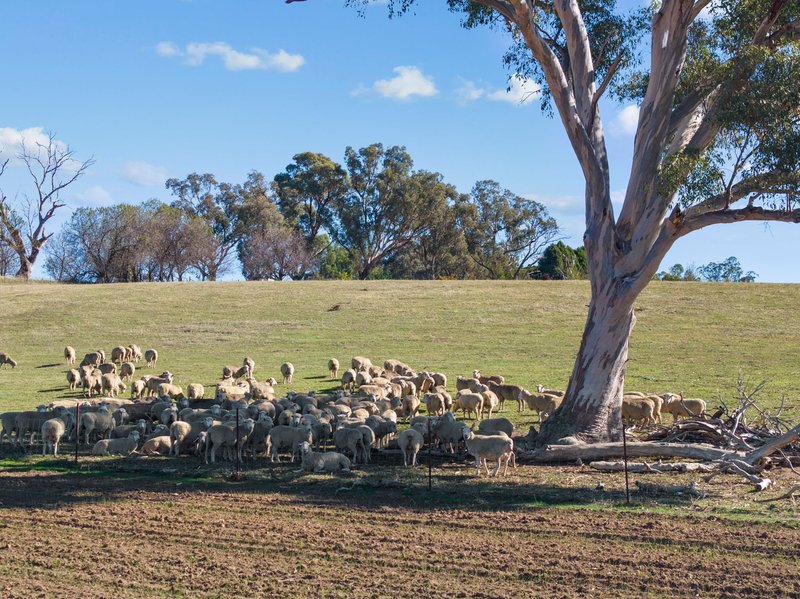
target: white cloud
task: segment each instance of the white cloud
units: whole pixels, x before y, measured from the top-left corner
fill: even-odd
[[[274,70],[284,72],[292,72],[298,70],[305,62],[305,58],[299,54],[291,54],[282,49],[274,53],[258,48],[254,48],[248,53],[238,51],[225,42],[216,42],[204,43],[194,42],[187,44],[183,50],[173,42],[163,41],[156,45],[156,53],[163,57],[183,57],[186,65],[195,66],[202,65],[208,56],[215,56],[220,58],[225,68],[231,71],[258,70]]]
[[[22,150],[24,144],[29,152],[35,150],[39,145],[47,146],[49,142],[49,134],[45,131],[43,127],[33,127],[19,130],[13,128],[0,128],[0,160],[9,159],[9,164],[15,166],[23,163],[17,157]],[[59,140],[53,140],[58,151],[63,152],[67,150],[67,144]]]
[[[459,78],[461,85],[454,91],[458,104],[466,104],[470,102],[475,101],[481,98],[486,94],[486,90],[477,86],[474,81]]]
[[[134,184],[145,187],[160,186],[164,184],[169,175],[167,169],[149,164],[149,163],[141,161],[128,161],[124,163],[122,171],[122,177],[126,180]]]
[[[384,97],[400,101],[406,101],[411,99],[415,96],[428,97],[435,96],[438,92],[434,83],[433,79],[423,74],[417,66],[397,66],[392,70],[397,75],[390,79],[375,81],[371,88],[361,86],[352,92],[353,95],[359,95],[369,91],[373,91]]]
[[[522,106],[527,105],[540,97],[541,91],[541,86],[535,82],[529,79],[524,79],[516,75],[511,78],[510,82],[509,89],[497,90],[488,94],[487,98],[494,101],[499,101],[511,103],[518,106]]]
[[[82,192],[75,194],[75,198],[80,202],[80,206],[90,207],[107,206],[114,204],[111,194],[101,186],[97,185],[89,188]]]
[[[617,115],[613,123],[613,130],[624,134],[631,135],[635,134],[638,126],[639,112],[639,107],[635,105],[628,105],[621,110]]]

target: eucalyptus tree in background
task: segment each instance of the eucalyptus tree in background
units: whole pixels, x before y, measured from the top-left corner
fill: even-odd
[[[316,256],[320,255],[329,244],[328,237],[322,237],[325,224],[330,218],[332,206],[343,199],[348,191],[348,183],[347,172],[337,163],[322,153],[304,152],[293,156],[293,162],[286,167],[285,171],[276,175],[272,185],[279,208],[284,217],[301,232],[307,241],[308,248]]]
[[[442,181],[441,174],[424,171],[413,172],[413,161],[404,147],[396,146],[385,149],[382,144],[374,144],[357,150],[348,146],[344,155],[349,182],[349,190],[331,204],[330,217],[325,226],[333,239],[348,253],[355,264],[355,271],[359,279],[366,279],[376,267],[428,231],[430,224],[428,216],[437,204],[444,202],[454,193],[453,188]]]
[[[475,184],[468,199],[462,199],[461,204],[462,213],[461,220],[470,256],[483,272],[483,277],[498,279],[517,279],[527,275],[528,269],[538,261],[546,247],[558,234],[559,229],[555,219],[551,217],[544,206],[534,201],[517,195],[502,187],[495,181],[485,180]]]
[[[26,279],[30,278],[35,264],[46,243],[54,234],[47,232],[47,225],[57,211],[66,205],[62,195],[66,188],[83,176],[94,162],[92,158],[82,162],[75,161],[75,152],[56,139],[52,132],[47,135],[47,141],[30,143],[24,140],[16,159],[26,168],[32,180],[34,193],[22,195],[20,200],[12,204],[0,188],[0,243],[15,253],[18,270],[15,276]],[[10,159],[0,159],[0,177],[10,163]]]
[[[584,331],[563,404],[541,427],[539,443],[595,442],[621,439],[620,409],[630,336],[635,321],[634,302],[658,270],[661,260],[677,239],[707,226],[745,221],[800,222],[800,51],[800,2],[790,0],[661,0],[647,10],[622,15],[611,0],[446,0],[449,8],[462,14],[465,27],[494,26],[507,29],[512,37],[505,63],[542,86],[542,103],[559,116],[585,180],[585,246],[592,294]],[[626,194],[620,213],[616,215],[611,201],[609,164],[599,100],[607,93],[638,102],[640,109]],[[404,12],[414,4],[414,0],[389,0],[390,13]],[[347,0],[347,4],[364,8],[370,0]],[[650,38],[648,48],[641,48],[639,32]],[[508,134],[520,129],[516,112]],[[640,69],[638,57],[649,63]]]

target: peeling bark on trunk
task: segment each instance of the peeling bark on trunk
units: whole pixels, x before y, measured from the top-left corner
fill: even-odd
[[[591,302],[580,349],[577,356],[570,381],[561,407],[543,423],[536,445],[610,442],[621,440],[622,428],[620,413],[630,334],[635,322],[632,299],[618,287],[618,283],[612,281],[595,294]]]

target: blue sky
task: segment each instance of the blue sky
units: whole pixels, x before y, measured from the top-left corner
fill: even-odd
[[[22,132],[53,131],[83,158],[93,156],[96,163],[66,196],[71,206],[143,201],[152,197],[170,201],[162,182],[168,176],[182,177],[193,171],[214,173],[219,179],[238,183],[254,168],[271,177],[284,168],[299,151],[318,151],[341,161],[346,146],[360,147],[374,142],[407,147],[418,168],[438,171],[465,193],[477,180],[491,178],[517,193],[542,201],[559,220],[569,243],[579,246],[583,228],[583,179],[559,122],[541,115],[535,100],[520,105],[525,89],[506,92],[509,74],[500,61],[508,40],[503,32],[461,29],[443,2],[422,1],[414,14],[390,21],[379,1],[361,18],[339,0],[312,0],[287,5],[282,0],[141,0],[137,2],[5,0],[0,76],[4,82],[0,116],[0,149],[11,153]],[[800,282],[800,228],[793,224],[745,224],[718,226],[679,240],[662,265],[701,263],[738,256],[745,270],[757,271],[760,281]],[[615,197],[623,196],[631,161],[633,108],[607,103],[601,107],[608,137]],[[28,188],[22,169],[13,165],[0,182],[9,197]]]

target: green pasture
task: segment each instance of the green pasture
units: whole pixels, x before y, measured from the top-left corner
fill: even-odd
[[[589,295],[588,283],[581,281],[366,281],[242,282],[90,285],[78,286],[39,282],[0,281],[0,348],[19,362],[17,369],[0,368],[0,411],[30,407],[75,395],[66,389],[63,347],[72,344],[81,359],[85,352],[133,343],[159,351],[158,372],[169,368],[180,385],[198,381],[211,388],[219,378],[223,364],[239,365],[245,355],[256,361],[256,378],[279,377],[279,364],[289,360],[297,367],[293,389],[304,391],[334,387],[326,373],[327,358],[336,356],[344,367],[353,355],[365,355],[378,363],[389,357],[401,359],[417,369],[428,368],[445,372],[451,380],[474,369],[505,375],[508,381],[532,387],[536,384],[565,388],[580,341]],[[759,396],[765,405],[776,405],[784,395],[796,420],[800,395],[800,285],[653,282],[636,302],[637,323],[632,337],[626,389],[659,392],[671,391],[704,398],[715,406],[720,400],[733,401],[739,371],[751,387],[765,379],[768,383]],[[139,373],[149,372],[141,361]],[[517,423],[528,424],[527,415]]]

